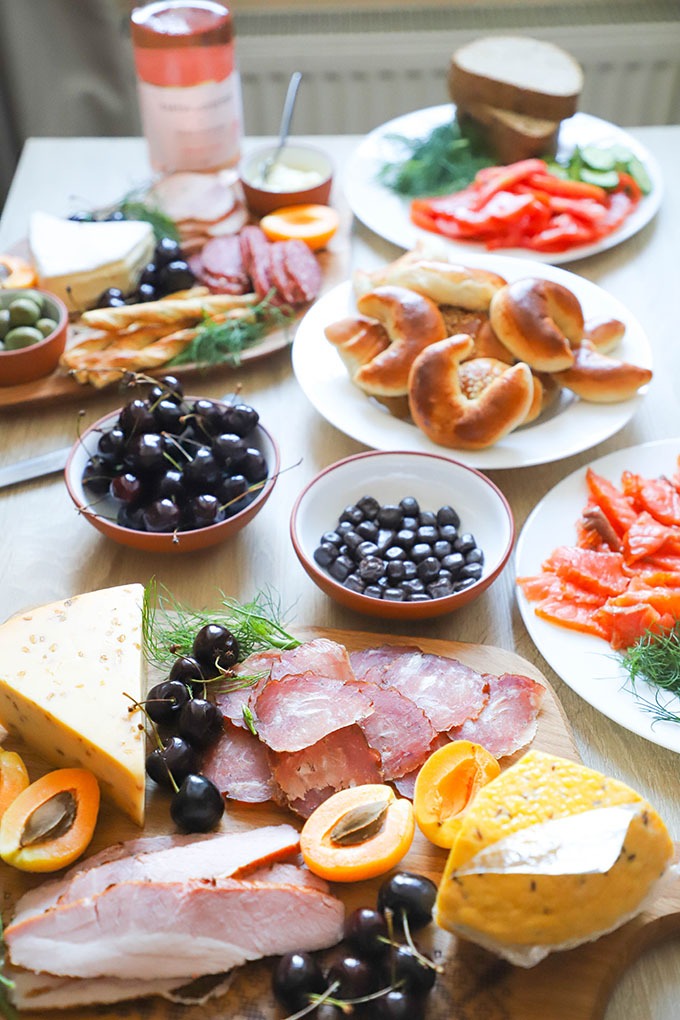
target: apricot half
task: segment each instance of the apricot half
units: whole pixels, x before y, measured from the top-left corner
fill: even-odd
[[[413,807],[409,800],[397,797],[393,789],[385,784],[365,784],[336,792],[320,805],[307,820],[300,834],[300,845],[303,858],[311,871],[331,882],[354,882],[383,874],[392,868],[405,856],[411,845],[415,830]]]
[[[0,857],[7,863],[21,870],[31,872],[48,872],[57,870],[74,862],[86,849],[92,838],[98,815],[100,793],[97,781],[92,773],[85,769],[72,768],[52,771],[25,788],[11,803],[0,820]]]
[[[260,221],[260,227],[270,241],[293,240],[302,240],[311,250],[316,251],[323,249],[338,230],[340,221],[338,213],[332,207],[316,204],[302,204],[297,206],[286,206],[266,215]]]
[[[10,805],[22,791],[28,787],[30,781],[26,767],[20,755],[14,752],[7,751],[0,748],[0,820]]]
[[[39,281],[34,266],[25,259],[15,255],[0,254],[0,288],[7,289],[34,287]]]
[[[452,847],[459,825],[460,817],[482,787],[501,773],[498,761],[481,745],[465,740],[457,740],[445,745],[432,753],[420,769],[416,779],[414,795],[415,820],[424,836],[437,846],[447,848]]]

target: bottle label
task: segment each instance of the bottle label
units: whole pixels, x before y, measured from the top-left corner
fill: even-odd
[[[177,171],[205,171],[233,165],[239,160],[242,131],[242,108],[239,74],[235,71],[221,81],[208,81],[192,86],[159,86],[138,80],[138,90],[142,123],[149,147],[150,160],[154,169],[169,173]]]

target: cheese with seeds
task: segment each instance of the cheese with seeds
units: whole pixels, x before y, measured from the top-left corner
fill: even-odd
[[[555,949],[567,949],[615,929],[640,911],[670,865],[674,848],[663,821],[643,797],[624,784],[578,763],[533,750],[481,789],[463,817],[439,887],[435,915],[440,926],[495,951],[517,965],[531,966]]]
[[[83,594],[14,616],[0,626],[0,724],[57,767],[86,767],[98,778],[102,793],[141,826],[144,819],[145,772],[145,738],[140,713],[131,710],[132,700],[141,701],[145,693],[142,630],[143,587],[137,583]]]
[[[29,245],[41,286],[60,297],[70,312],[78,312],[96,306],[102,293],[109,288],[118,288],[126,295],[134,290],[146,265],[152,260],[155,244],[153,229],[147,221],[106,221],[82,222],[67,220],[39,211],[32,213],[29,230]]]

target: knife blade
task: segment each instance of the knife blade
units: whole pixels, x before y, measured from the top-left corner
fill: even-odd
[[[0,489],[6,488],[25,481],[54,474],[64,469],[71,447],[66,447],[12,464],[0,468]]]

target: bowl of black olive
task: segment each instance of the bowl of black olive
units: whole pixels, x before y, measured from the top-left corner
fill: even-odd
[[[470,602],[488,588],[504,569],[512,549],[516,532],[510,506],[498,487],[480,472],[444,456],[408,451],[373,451],[346,458],[322,470],[299,494],[291,515],[290,534],[297,557],[310,578],[329,596],[351,610],[386,619],[418,620],[446,614]]]
[[[66,485],[77,510],[94,528],[120,544],[146,552],[181,553],[207,548],[232,537],[253,519],[271,495],[279,470],[278,443],[260,421],[258,412],[238,397],[224,401],[185,395],[180,380],[166,375],[143,388],[122,407],[98,420],[80,435],[72,449],[65,470]]]

